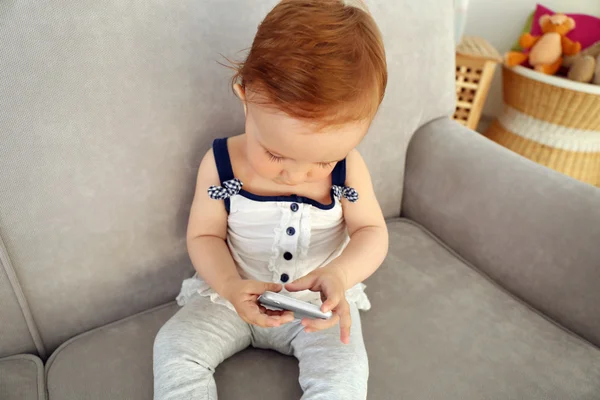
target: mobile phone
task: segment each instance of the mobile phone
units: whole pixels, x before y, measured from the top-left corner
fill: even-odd
[[[258,301],[267,308],[294,312],[296,318],[303,318],[322,319],[329,320],[332,316],[332,312],[330,311],[326,313],[322,312],[319,306],[274,292],[267,291],[258,298]]]

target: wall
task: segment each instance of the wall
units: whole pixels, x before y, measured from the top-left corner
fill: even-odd
[[[510,49],[518,37],[529,15],[535,8],[537,1],[533,0],[470,0],[465,31],[465,35],[474,35],[483,37],[498,49],[502,54]],[[540,0],[540,3],[549,8],[558,12],[590,14],[600,17],[600,0]],[[502,111],[502,97],[500,73],[500,68],[498,68],[484,110],[484,116],[493,117]]]

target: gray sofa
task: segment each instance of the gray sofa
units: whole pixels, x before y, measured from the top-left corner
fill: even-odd
[[[152,344],[159,327],[178,309],[173,302],[182,280],[193,272],[186,251],[184,234],[198,163],[214,138],[241,133],[243,114],[229,87],[229,71],[218,64],[221,54],[236,58],[237,51],[248,47],[257,25],[276,0],[107,0],[57,0],[47,1],[15,0],[0,2],[0,399],[5,400],[139,400],[152,398]],[[387,96],[369,135],[360,148],[371,170],[380,202],[389,221],[391,248],[386,262],[367,283],[373,309],[363,315],[364,336],[370,359],[369,399],[573,399],[600,400],[600,191],[529,162],[449,120],[454,100],[452,21],[452,2],[435,0],[370,1],[370,6],[384,33],[388,53],[390,80]],[[296,360],[271,352],[248,349],[225,362],[216,372],[220,399],[299,399]]]

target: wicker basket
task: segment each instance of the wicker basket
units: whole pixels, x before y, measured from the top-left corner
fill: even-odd
[[[493,122],[485,134],[489,138],[506,147],[534,161],[580,180],[600,187],[600,86],[579,83],[553,76],[544,75],[521,66],[512,68],[503,67],[503,91],[505,108],[503,114]]]
[[[501,60],[500,54],[486,41],[482,38],[465,36],[457,47],[456,62],[456,98],[457,102],[455,112],[453,118],[458,122],[472,129],[476,129],[489,90],[496,66]]]

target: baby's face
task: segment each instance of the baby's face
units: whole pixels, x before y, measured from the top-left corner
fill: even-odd
[[[322,180],[329,176],[337,162],[345,158],[351,150],[355,148],[365,135],[370,125],[370,121],[353,122],[327,128],[323,128],[309,122],[292,118],[285,114],[255,103],[248,103],[246,117],[247,155],[249,163],[257,174],[278,184],[292,186]]]

